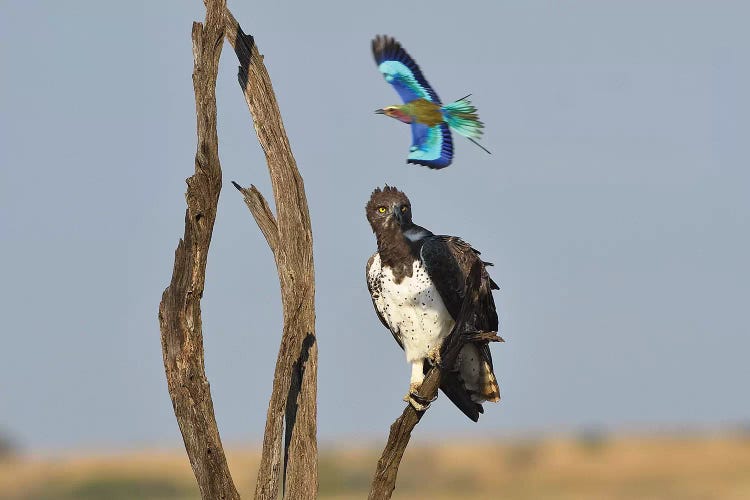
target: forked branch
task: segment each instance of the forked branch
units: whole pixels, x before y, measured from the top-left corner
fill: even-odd
[[[185,231],[176,251],[172,281],[163,294],[159,314],[164,361],[170,395],[190,461],[204,499],[239,499],[231,477],[220,439],[205,371],[200,303],[204,289],[206,264],[221,186],[221,170],[218,153],[215,88],[220,54],[225,36],[234,48],[240,62],[239,81],[251,112],[259,140],[266,154],[277,210],[275,217],[261,193],[256,188],[243,189],[236,183],[273,252],[280,280],[284,325],[265,428],[263,450],[255,497],[261,499],[277,499],[281,479],[282,457],[281,449],[282,431],[286,422],[285,445],[283,456],[285,497],[311,500],[317,493],[317,443],[316,438],[317,346],[315,341],[314,282],[311,227],[303,183],[290,148],[268,74],[251,36],[245,35],[222,0],[204,0],[206,11],[205,26],[195,22],[193,27],[194,81],[198,134],[194,175],[188,179]]]

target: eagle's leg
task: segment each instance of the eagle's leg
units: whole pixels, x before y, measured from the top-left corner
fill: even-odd
[[[409,392],[403,397],[404,401],[409,403],[416,411],[426,411],[430,405],[436,398],[428,400],[419,396],[418,391],[424,379],[423,360],[412,362],[412,371]]]

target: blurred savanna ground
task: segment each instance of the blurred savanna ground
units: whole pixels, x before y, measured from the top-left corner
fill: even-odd
[[[529,439],[455,440],[431,446],[415,446],[408,449],[401,468],[394,498],[401,499],[604,499],[716,499],[739,500],[750,499],[750,435],[743,432],[734,433],[668,436],[610,436],[604,433],[588,432],[576,436]],[[186,456],[182,450],[145,450],[119,453],[74,453],[57,456],[8,456],[0,461],[0,499],[116,500],[135,499],[198,499],[199,495]],[[365,498],[379,451],[374,444],[370,447],[324,446],[320,456],[320,497],[327,499]],[[255,450],[229,449],[229,458],[235,481],[243,497],[250,499],[259,456]]]

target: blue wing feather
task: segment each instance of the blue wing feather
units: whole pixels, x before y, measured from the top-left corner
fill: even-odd
[[[406,163],[422,165],[435,169],[445,168],[451,164],[453,155],[453,147],[451,134],[449,126],[444,122],[433,127],[429,127],[423,124],[412,122],[411,126],[412,134],[412,143],[411,150]]]
[[[372,42],[372,49],[375,60],[386,81],[392,85],[405,103],[421,98],[440,104],[441,102],[435,91],[431,87],[423,75],[419,67],[416,63],[395,39],[391,37],[378,35]]]

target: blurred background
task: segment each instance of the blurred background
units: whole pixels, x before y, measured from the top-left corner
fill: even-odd
[[[310,202],[315,242],[322,498],[363,497],[391,422],[401,411],[410,372],[402,353],[375,316],[364,281],[364,265],[376,246],[363,212],[372,189],[389,182],[410,195],[415,221],[435,232],[462,236],[492,261],[504,343],[492,347],[503,400],[474,424],[441,397],[420,423],[403,463],[396,498],[750,498],[750,417],[747,308],[750,303],[750,153],[750,62],[749,5],[743,1],[516,2],[380,1],[266,2],[229,0],[229,6],[264,54]],[[202,1],[5,1],[0,2],[0,313],[0,498],[195,498],[197,493],[165,386],[157,320],[158,301],[171,276],[174,249],[183,230],[185,179],[193,172],[195,125],[190,28],[205,16]],[[241,492],[251,492],[280,334],[279,286],[271,253],[231,181],[255,185],[272,200],[266,165],[236,80],[236,57],[225,45],[217,85],[219,135],[224,184],[211,250],[203,308],[207,370],[220,429]],[[370,39],[381,32],[401,40],[445,102],[471,92],[484,122],[490,155],[457,137],[455,165],[438,172],[404,164],[411,136],[407,126],[372,113],[399,98],[381,78],[370,55]]]

